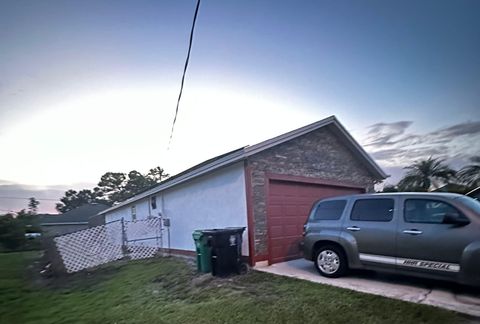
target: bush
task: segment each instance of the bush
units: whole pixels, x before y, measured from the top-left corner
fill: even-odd
[[[4,251],[11,251],[18,250],[24,246],[26,242],[25,231],[25,227],[22,222],[20,222],[16,219],[10,214],[0,216],[0,249]]]

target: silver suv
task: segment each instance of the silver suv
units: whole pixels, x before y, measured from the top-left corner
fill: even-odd
[[[456,194],[438,193],[390,193],[386,194],[366,194],[336,197],[322,200],[314,204],[304,229],[304,238],[302,244],[305,258],[314,262],[317,269],[324,277],[339,277],[345,274],[349,268],[358,269],[368,269],[386,271],[438,279],[450,280],[465,284],[480,286],[480,202],[469,197]]]

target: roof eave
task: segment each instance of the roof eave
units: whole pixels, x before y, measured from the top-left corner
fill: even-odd
[[[133,197],[119,204],[107,209],[100,212],[96,215],[103,215],[116,209],[123,207],[160,192],[174,186],[187,181],[191,179],[199,176],[204,175],[217,169],[234,163],[242,160],[245,156],[244,150],[241,150],[225,157],[221,159],[214,161],[191,172],[181,176],[171,181],[165,182],[164,184],[160,183],[157,187]]]

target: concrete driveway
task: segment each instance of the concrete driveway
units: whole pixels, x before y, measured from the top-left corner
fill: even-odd
[[[274,274],[302,279],[310,281],[383,296],[396,299],[435,306],[455,311],[477,317],[480,317],[480,289],[464,287],[453,283],[408,277],[399,275],[383,274],[367,271],[353,271],[343,278],[331,279],[320,276],[315,268],[313,262],[301,259],[276,264],[269,266],[256,266],[255,270],[267,272]]]

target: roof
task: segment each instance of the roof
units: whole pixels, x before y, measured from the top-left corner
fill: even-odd
[[[128,199],[116,205],[101,212],[101,215],[124,206],[172,187],[179,184],[221,168],[243,160],[248,157],[280,144],[291,140],[311,132],[320,128],[327,127],[338,136],[344,144],[357,154],[360,160],[376,179],[382,180],[388,177],[388,176],[353,138],[334,115],[316,122],[305,126],[259,143],[252,146],[246,146],[218,156],[203,162],[176,175],[160,183],[153,188]]]
[[[62,214],[56,215],[41,215],[39,221],[40,225],[62,225],[69,224],[73,225],[76,224],[88,224],[89,218],[96,215],[109,207],[109,206],[102,204],[86,204]]]
[[[474,197],[478,197],[476,196],[480,195],[480,187],[478,187],[474,189],[467,193],[466,194],[467,196]]]

